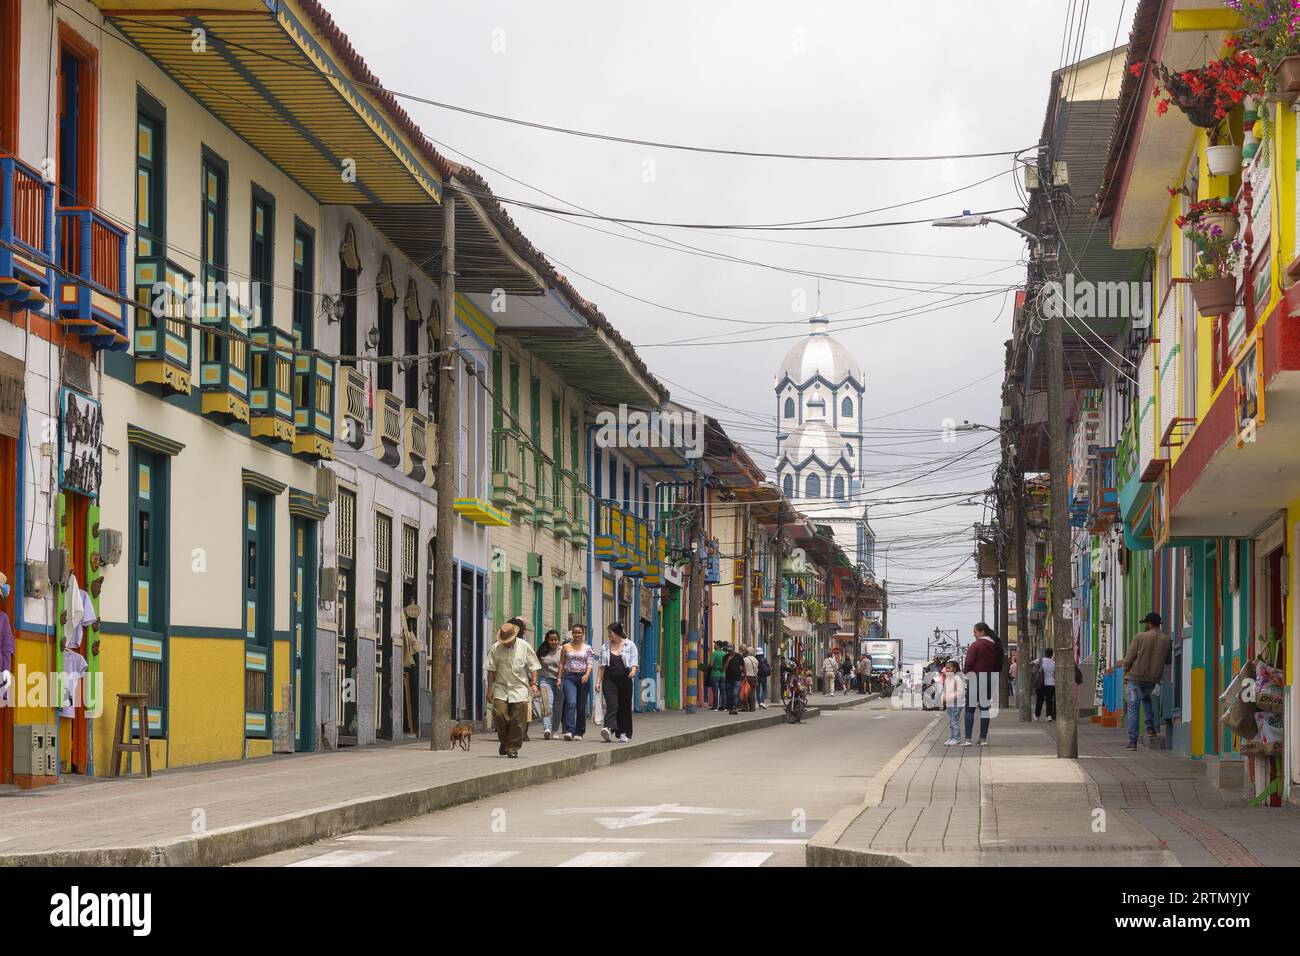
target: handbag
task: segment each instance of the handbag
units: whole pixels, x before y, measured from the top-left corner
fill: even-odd
[[[753,686],[748,677],[741,681],[740,694],[740,698],[741,702],[747,702],[753,693]]]

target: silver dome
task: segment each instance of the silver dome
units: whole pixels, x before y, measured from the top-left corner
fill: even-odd
[[[796,385],[802,385],[819,375],[832,385],[838,385],[851,376],[860,384],[865,385],[863,372],[849,350],[828,334],[829,320],[819,312],[809,319],[810,331],[808,337],[796,343],[786,354],[777,376],[778,382],[787,377]]]

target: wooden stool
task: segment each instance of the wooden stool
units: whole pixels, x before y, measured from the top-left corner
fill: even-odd
[[[134,753],[140,754],[140,768],[146,778],[151,777],[150,746],[147,695],[134,693],[118,693],[117,698],[116,731],[112,747],[110,777],[117,777],[121,775],[121,757]],[[133,743],[128,714],[135,709],[139,726],[138,743]]]

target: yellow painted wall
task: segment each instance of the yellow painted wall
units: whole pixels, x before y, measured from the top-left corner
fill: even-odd
[[[16,642],[12,673],[14,677],[16,692],[20,686],[19,682],[25,672],[27,693],[18,697],[18,701],[28,705],[16,707],[15,725],[54,723],[54,712],[49,706],[41,707],[36,688],[32,680],[35,675],[45,675],[40,678],[44,683],[44,700],[49,704],[53,703],[53,689],[49,687],[48,674],[56,668],[50,656],[52,649],[44,642],[18,638]]]
[[[181,766],[242,758],[244,750],[244,661],[245,645],[242,640],[223,638],[173,638],[170,642],[169,686],[168,691],[169,714],[170,766]]]

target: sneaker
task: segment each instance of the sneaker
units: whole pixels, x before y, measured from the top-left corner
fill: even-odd
[[[764,703],[759,703],[758,706],[761,709],[768,709],[768,704]]]
[[[1049,722],[1055,722],[1055,718],[1053,717],[1048,717],[1047,720]]]
[[[625,734],[620,734],[617,738],[619,742],[630,742],[630,738]]]
[[[518,758],[519,755],[517,751],[510,751],[506,754],[508,758]]]
[[[960,742],[960,746],[965,747],[970,747],[973,745],[971,740],[967,739]]]
[[[1134,741],[1126,744],[1124,749],[1127,751],[1137,751],[1137,745]]]
[[[581,742],[584,738],[580,735],[574,735],[572,739],[577,742]]]
[[[988,740],[982,738],[979,742],[979,747],[985,747],[989,746]]]
[[[571,741],[574,739],[574,735],[570,732],[565,732],[563,736],[565,741]]]
[[[958,738],[953,738],[944,742],[944,746],[949,747],[958,745],[960,742]]]
[[[733,710],[728,711],[729,715],[737,715],[738,711],[733,709]]]
[[[1148,728],[1146,732],[1148,738],[1154,738],[1158,736],[1158,734],[1156,730],[1152,728]]]
[[[548,740],[552,739],[552,732],[549,730],[545,730],[543,736],[544,740]]]
[[[507,755],[507,747],[502,743],[499,747],[499,755],[503,756]]]
[[[604,742],[611,742],[611,734],[608,728],[601,728],[601,735]]]

